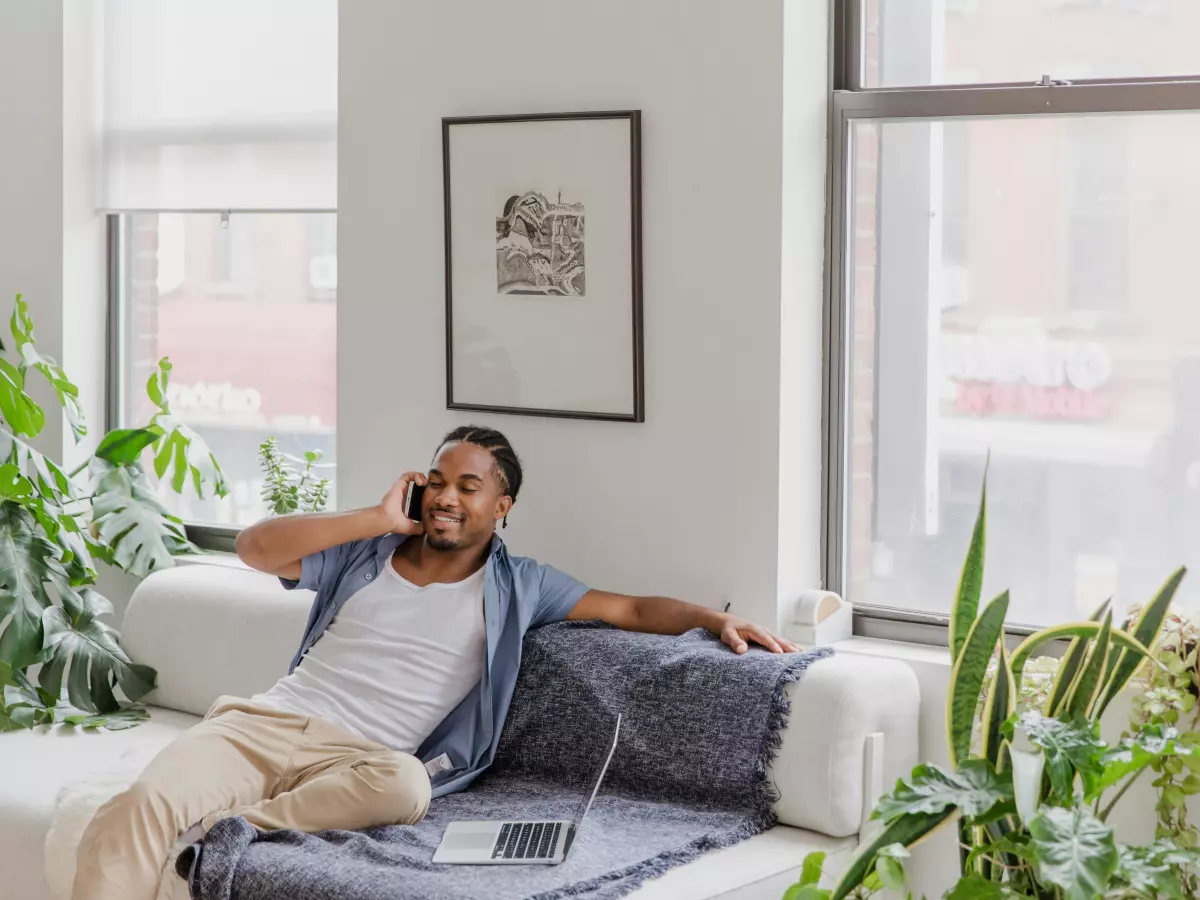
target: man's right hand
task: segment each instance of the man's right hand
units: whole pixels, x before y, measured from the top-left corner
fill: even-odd
[[[417,535],[423,533],[423,526],[421,522],[409,519],[405,513],[405,506],[410,484],[415,484],[423,487],[428,485],[427,475],[419,472],[407,472],[399,478],[382,499],[380,507],[384,514],[390,533],[406,535]]]

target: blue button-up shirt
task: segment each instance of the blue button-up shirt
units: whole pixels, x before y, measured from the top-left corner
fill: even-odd
[[[464,789],[491,764],[517,681],[523,638],[528,629],[563,620],[588,589],[572,577],[528,558],[510,556],[501,538],[494,535],[487,561],[483,591],[486,640],[486,656],[481,681],[423,742],[416,755],[426,764],[445,753],[451,766],[432,776],[433,797]],[[300,581],[280,579],[288,589],[300,588],[317,591],[302,642],[288,670],[293,671],[307,651],[316,643],[347,600],[378,577],[405,536],[387,535],[334,547],[303,558]]]

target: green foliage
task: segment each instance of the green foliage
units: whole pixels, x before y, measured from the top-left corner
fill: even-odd
[[[316,477],[313,471],[323,457],[319,451],[308,451],[304,454],[302,470],[297,470],[296,465],[302,461],[280,452],[276,437],[271,436],[260,445],[260,464],[264,474],[262,498],[275,515],[285,515],[299,511],[308,512],[318,512],[323,510],[329,499],[330,485],[328,479]]]
[[[70,474],[29,445],[45,428],[47,413],[27,391],[31,376],[46,380],[77,442],[87,434],[77,388],[55,361],[36,350],[33,322],[24,299],[18,294],[10,322],[13,358],[0,360],[0,731],[63,723],[88,728],[127,729],[148,717],[135,703],[154,687],[155,672],[130,660],[120,646],[118,634],[104,619],[113,609],[94,588],[97,558],[138,577],[172,564],[172,554],[192,549],[180,521],[167,513],[141,466],[142,452],[153,449],[156,471],[179,492],[188,481],[201,498],[207,490],[225,494],[219,466],[201,438],[172,416],[165,397],[170,364],[162,359],[147,390],[158,411],[144,428],[114,430],[102,438],[92,458]],[[72,480],[88,470],[88,486]],[[29,670],[39,666],[35,684]]]
[[[1195,691],[1185,700],[1180,689],[1192,679],[1200,649],[1180,643],[1177,659],[1145,667],[1159,692],[1145,704],[1133,730],[1114,748],[1099,739],[1098,716],[1150,654],[1161,622],[1185,572],[1176,572],[1129,631],[1115,626],[1109,602],[1102,605],[1090,620],[1048,628],[1028,637],[1009,657],[1002,630],[1009,597],[1004,592],[980,611],[986,532],[985,488],[952,610],[949,641],[954,666],[947,695],[947,745],[951,768],[923,763],[880,800],[872,816],[884,825],[851,860],[832,891],[819,891],[811,868],[822,863],[813,857],[803,879],[785,895],[793,900],[837,900],[869,897],[882,890],[906,892],[902,850],[955,819],[962,847],[960,879],[944,900],[1121,900],[1192,897],[1200,852],[1176,831],[1145,847],[1119,845],[1107,820],[1129,786],[1146,770],[1184,779],[1163,797],[1172,810],[1182,806],[1185,785],[1200,791],[1200,744],[1173,728],[1182,713],[1197,710]],[[1063,661],[1042,663],[1037,652],[1053,641],[1072,640]]]
[[[1148,767],[1154,776],[1152,784],[1158,793],[1156,836],[1190,850],[1200,845],[1200,831],[1188,818],[1187,799],[1200,793],[1200,757],[1193,751],[1200,746],[1200,661],[1200,626],[1184,613],[1169,612],[1161,598],[1173,596],[1180,579],[1174,575],[1145,610],[1132,612],[1129,628],[1153,643],[1154,658],[1159,665],[1142,665],[1135,678],[1140,692],[1134,703],[1130,726],[1120,747],[1133,757],[1130,764],[1142,761],[1144,754],[1152,754]],[[1183,875],[1181,884],[1188,897],[1200,895],[1200,878],[1194,870]],[[1125,746],[1132,741],[1131,735],[1150,732],[1160,736],[1160,744]]]
[[[1118,854],[1111,828],[1097,819],[1084,807],[1065,808],[1045,807],[1029,826],[1035,858],[1038,864],[1038,881],[1061,888],[1067,900],[1092,900],[1103,897],[1117,868]]]

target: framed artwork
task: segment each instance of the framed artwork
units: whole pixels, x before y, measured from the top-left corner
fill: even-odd
[[[496,413],[635,422],[644,422],[642,297],[640,112],[619,111],[446,118],[442,121],[445,233],[447,407]]]

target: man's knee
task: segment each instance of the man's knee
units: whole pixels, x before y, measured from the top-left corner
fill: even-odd
[[[377,814],[378,824],[414,824],[425,817],[431,798],[431,784],[423,764],[413,756],[401,753],[392,753],[370,760],[360,772],[366,776],[372,787],[372,811]]]
[[[128,788],[112,797],[98,809],[89,827],[107,830],[119,825],[141,820],[161,818],[166,810],[166,799],[159,790],[146,782],[139,779],[131,784]]]

